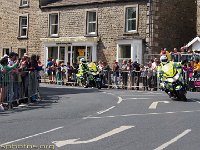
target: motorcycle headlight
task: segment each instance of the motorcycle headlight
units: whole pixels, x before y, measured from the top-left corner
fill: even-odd
[[[167,81],[171,83],[176,81],[175,80],[174,78],[173,78],[168,78]]]

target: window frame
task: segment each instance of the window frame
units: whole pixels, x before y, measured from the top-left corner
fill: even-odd
[[[28,7],[29,5],[29,0],[20,0],[20,7]],[[25,1],[28,3],[26,4],[22,3]]]
[[[89,9],[91,10],[86,10],[86,35],[93,36],[97,36],[97,34],[98,28],[97,30],[98,26],[98,14],[97,9]],[[95,11],[96,15],[96,21],[89,22],[89,13],[90,13],[93,12],[94,13]],[[89,32],[89,24],[94,24],[95,22],[95,32]]]
[[[124,44],[118,44],[118,46],[119,50],[118,48],[117,60],[120,62],[124,60],[128,60],[127,61],[131,59],[132,51],[132,47],[131,49],[132,45],[130,44],[126,44],[128,43]],[[130,56],[129,58],[125,57],[127,58],[122,58],[120,55],[119,57],[120,49],[121,46],[130,46]]]
[[[138,4],[134,5],[128,5],[124,7],[124,29],[125,33],[137,33],[138,31],[138,21],[139,17],[138,19],[139,15],[139,8]],[[128,30],[128,21],[131,19],[128,19],[128,8],[135,8],[136,10],[136,18],[134,19],[132,18],[131,20],[136,20],[136,29],[134,30]]]
[[[52,37],[59,37],[59,24],[60,17],[59,12],[52,12],[48,14],[48,26],[49,36]],[[57,26],[58,30],[57,28],[57,34],[52,34],[51,31],[52,30],[51,17],[53,15],[54,15],[57,14],[58,16],[58,23],[57,24],[53,24],[54,26],[57,25],[58,27]]]
[[[18,38],[28,38],[28,34],[29,22],[29,15],[27,14],[21,14],[23,15],[19,15],[18,24]],[[25,17],[27,18],[27,23],[26,27],[24,27],[22,28],[22,22],[21,18],[22,18]],[[26,30],[26,35],[21,36],[23,35],[21,35],[22,31],[22,29],[27,29]]]
[[[2,58],[5,54],[4,51],[5,49],[9,49],[9,53],[12,52],[12,48],[10,47],[3,47],[2,50]]]
[[[27,49],[28,51],[27,47],[20,47],[19,49],[18,47],[18,52],[19,58],[21,58],[24,56],[21,56],[21,52],[20,54],[21,50],[21,49],[25,49],[25,53],[27,53]]]

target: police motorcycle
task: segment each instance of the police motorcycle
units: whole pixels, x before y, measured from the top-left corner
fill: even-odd
[[[80,62],[78,70],[78,73],[76,74],[77,84],[80,86],[87,87],[87,77],[88,67],[86,62],[84,58],[82,58],[81,57]]]
[[[89,63],[88,65],[83,57],[80,61],[80,64],[78,69],[78,73],[76,74],[77,80],[78,85],[80,85],[84,87],[84,88],[91,87],[98,87],[96,88],[100,89],[102,88],[101,79],[99,73],[95,64],[93,63]]]
[[[168,61],[168,59],[166,55],[164,55],[160,57],[161,64],[158,68],[158,77],[159,77],[161,81],[160,85],[161,89],[165,91],[169,96],[172,100],[178,100],[187,101],[186,95],[187,93],[186,87],[184,81],[182,74],[182,68],[181,64]]]
[[[87,80],[86,83],[87,81],[87,86],[90,87],[97,87],[95,88],[101,89],[102,87],[102,83],[99,72],[95,63],[92,62],[88,64]]]

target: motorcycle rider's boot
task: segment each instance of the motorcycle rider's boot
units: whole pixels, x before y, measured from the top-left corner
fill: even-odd
[[[166,93],[169,95],[169,98],[172,98],[173,96],[171,92]]]

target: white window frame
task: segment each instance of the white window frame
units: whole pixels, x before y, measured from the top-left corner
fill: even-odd
[[[48,19],[49,17],[49,36],[54,37],[58,37],[59,33],[59,12],[52,12],[54,13],[50,13]],[[58,23],[56,24],[52,24],[51,21],[52,21],[51,18],[52,15],[58,15]],[[58,34],[53,34],[51,33],[52,29],[52,25],[56,26],[57,25],[58,26],[57,33]]]
[[[138,39],[133,39],[129,40],[119,40],[115,41],[117,42],[117,49],[116,60],[118,61],[123,59],[119,58],[119,55],[120,45],[131,45],[131,59],[133,62],[136,61],[141,64],[142,64],[142,60],[143,62],[142,57],[143,53],[142,40]],[[126,60],[130,58],[124,58]]]
[[[20,6],[22,7],[29,6],[29,0],[20,0]],[[27,3],[24,3],[25,2]]]
[[[138,5],[128,5],[130,6],[125,6],[125,18],[124,16],[125,20],[125,32],[132,33],[132,32],[137,33],[138,25]],[[136,18],[134,18],[128,19],[128,8],[135,8],[136,10]],[[136,20],[136,29],[134,30],[128,30],[128,22],[131,20]]]
[[[6,55],[5,54],[4,50],[7,49],[9,49],[9,53],[12,51],[11,48],[7,47],[3,47],[2,50],[2,56]]]
[[[97,33],[97,10],[89,10],[87,11],[86,12],[86,34],[89,35],[96,35]],[[89,14],[91,13],[96,13],[96,21],[93,21],[89,22]],[[89,25],[91,24],[95,24],[95,32],[89,32]]]
[[[129,60],[131,59],[132,50],[131,46],[133,45],[129,44],[118,44],[117,58],[118,61],[121,62],[124,60],[128,61]],[[130,56],[129,58],[123,58],[119,57],[119,53],[121,45],[122,46],[130,46],[131,50],[130,48],[131,51]]]
[[[21,38],[27,38],[28,36],[28,31],[29,21],[28,14],[24,14],[26,15],[20,15],[19,18],[19,32],[18,36]],[[22,18],[25,17],[27,18],[27,25],[26,25],[22,27]],[[22,35],[22,29],[26,29],[26,35]]]

